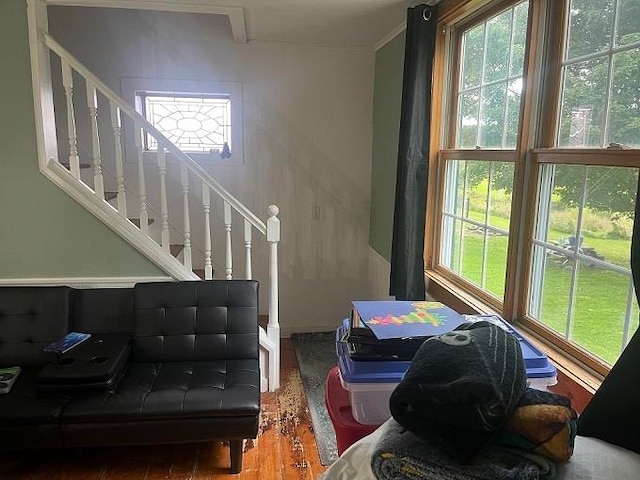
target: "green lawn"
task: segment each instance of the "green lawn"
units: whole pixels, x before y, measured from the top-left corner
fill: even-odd
[[[572,319],[568,334],[569,339],[610,363],[614,363],[621,351],[625,312],[629,290],[629,280],[626,276],[598,267],[581,265],[577,273],[577,284]],[[546,265],[542,298],[541,321],[564,336],[567,328],[567,312],[569,308],[569,287],[571,282],[572,268],[571,261],[564,266],[550,257]],[[507,241],[506,236],[490,236],[484,278],[484,288],[500,298],[503,296]],[[463,255],[461,265],[461,275],[479,285],[482,284],[482,260],[483,238],[482,234],[467,231],[463,238]],[[608,260],[615,264],[628,266],[629,258],[629,242],[625,240],[597,239],[586,238],[584,244],[594,248]],[[638,308],[633,307],[631,333],[638,327]],[[491,223],[497,225],[496,219],[492,218]]]

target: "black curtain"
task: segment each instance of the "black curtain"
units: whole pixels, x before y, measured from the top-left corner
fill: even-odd
[[[436,33],[436,8],[422,4],[408,9],[398,153],[393,235],[391,259],[390,295],[394,295],[397,300],[425,300],[424,265],[423,257],[427,184],[427,166],[429,146],[432,72]]]
[[[634,334],[631,340],[618,360],[578,420],[578,434],[598,438],[636,452],[640,454],[640,328]],[[631,268],[637,302],[640,302],[640,174],[636,196],[635,214],[631,246]],[[603,285],[603,295],[606,295],[606,285]]]

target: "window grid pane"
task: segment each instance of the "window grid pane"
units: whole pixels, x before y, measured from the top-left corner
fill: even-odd
[[[186,152],[199,153],[220,153],[226,147],[231,149],[231,100],[227,97],[191,97],[155,95],[144,95],[146,117],[158,130],[181,149]],[[149,134],[148,141],[148,150],[157,150],[157,140]]]
[[[590,0],[571,0],[569,10],[569,28],[567,34],[567,47],[564,55],[563,68],[562,105],[556,138],[556,146],[578,148],[604,148],[612,143],[635,147],[640,147],[640,24],[637,20],[640,15],[640,2],[630,2],[626,0],[609,0],[601,2]]]
[[[473,148],[477,146],[487,148],[512,149],[516,147],[519,119],[522,84],[528,2],[521,2],[511,8],[464,32],[461,38],[461,60],[462,66],[459,84],[461,88],[457,93],[458,114],[454,148]]]
[[[513,164],[505,162],[462,160],[447,160],[444,207],[442,223],[442,243],[440,263],[497,298],[503,299],[506,265],[511,198],[510,191],[513,179]]]
[[[638,169],[632,168],[552,164],[541,166],[538,213],[535,231],[528,308],[528,314],[570,341],[610,364],[615,362],[638,324],[638,311],[633,293],[629,257]]]

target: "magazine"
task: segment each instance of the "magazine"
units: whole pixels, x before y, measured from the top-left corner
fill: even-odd
[[[48,345],[44,348],[44,352],[48,352],[58,354],[63,354],[65,353],[79,344],[91,337],[91,334],[87,333],[71,332],[65,336]]]
[[[12,387],[21,371],[21,367],[17,366],[13,366],[15,367],[0,368],[0,394],[4,394],[9,393]]]
[[[436,336],[451,331],[465,322],[465,318],[452,309],[439,302],[429,301],[395,301],[378,300],[374,301],[353,301],[352,316],[352,327],[368,327],[379,340]]]

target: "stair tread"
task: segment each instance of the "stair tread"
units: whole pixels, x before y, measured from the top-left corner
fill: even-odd
[[[130,221],[139,228],[140,228],[140,219],[138,218],[129,218]],[[149,218],[148,221],[148,225],[149,225],[153,224],[155,220],[151,218]]]
[[[184,245],[182,244],[171,244],[170,247],[170,251],[171,255],[175,257],[179,255],[180,252],[184,249]]]
[[[197,275],[202,279],[204,280],[205,278],[205,270],[203,269],[193,269],[193,272]]]
[[[81,169],[86,169],[91,167],[91,164],[83,162],[79,162],[81,163],[79,165]],[[67,162],[59,162],[61,165],[70,170],[70,164],[67,160]]]
[[[117,192],[115,191],[105,191],[104,193],[104,197],[106,201],[109,201],[113,199],[117,198]]]

